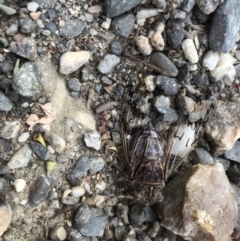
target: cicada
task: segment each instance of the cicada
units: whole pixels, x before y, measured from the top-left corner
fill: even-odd
[[[204,126],[214,110],[216,106],[216,102],[206,101],[201,101],[190,108],[191,110],[178,118],[178,119],[170,128],[165,138],[158,135],[155,131],[152,122],[154,121],[149,118],[138,125],[135,119],[126,120],[122,127],[122,135],[124,159],[125,159],[127,164],[134,191],[134,198],[142,203],[149,204],[160,202],[164,199],[162,191],[169,177],[173,174],[196,145],[204,130]],[[136,123],[129,128],[128,126],[131,121]],[[189,122],[190,119],[195,119],[195,123]]]

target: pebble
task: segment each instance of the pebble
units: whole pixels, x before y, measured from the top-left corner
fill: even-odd
[[[51,240],[55,240],[60,241],[66,240],[67,236],[67,233],[64,227],[62,226],[57,226],[50,232],[50,236]]]
[[[37,2],[41,8],[47,8],[45,9],[52,8],[56,7],[57,1],[58,0],[50,0],[52,1],[46,0],[35,0],[35,2]]]
[[[186,12],[190,12],[193,8],[196,3],[196,0],[185,0],[182,5],[181,8],[182,10]]]
[[[143,54],[144,55],[150,55],[152,51],[152,47],[151,46],[148,38],[142,35],[141,35],[137,37],[136,38],[136,44],[138,47],[139,52]]]
[[[162,95],[158,96],[156,96],[153,100],[153,104],[156,108],[159,113],[166,114],[168,110],[170,107],[170,100],[169,98]]]
[[[219,53],[211,50],[210,50],[204,55],[203,60],[203,66],[207,68],[207,69],[212,71],[213,70],[215,69],[218,63],[219,59]]]
[[[107,184],[102,180],[98,182],[95,187],[97,187],[95,188],[101,191],[104,191],[106,188]]]
[[[238,50],[235,52],[235,56],[237,60],[240,60],[240,50]]]
[[[152,75],[149,75],[145,77],[144,80],[146,87],[147,91],[152,92],[155,90],[156,86],[155,79],[156,81],[156,76]]]
[[[75,186],[77,187],[73,187],[71,190],[72,192],[72,196],[76,198],[78,198],[84,195],[85,194],[85,190],[84,187],[80,186]]]
[[[0,91],[0,111],[4,111],[6,112],[10,111],[13,107],[13,104],[11,100],[7,97],[6,96],[5,94]]]
[[[175,95],[178,93],[179,89],[179,87],[177,79],[173,78],[170,78],[166,76],[159,75],[156,80],[156,85],[162,89],[163,89],[164,93],[164,95],[168,96]]]
[[[86,156],[81,156],[77,161],[76,163],[69,174],[67,175],[67,179],[73,186],[77,186],[79,185],[79,181],[82,176],[91,168],[91,163],[90,159]]]
[[[21,127],[21,125],[19,121],[15,121],[11,122],[6,122],[5,125],[1,131],[1,137],[4,139],[15,139]]]
[[[7,165],[8,165],[10,169],[14,169],[22,167],[26,167],[29,163],[32,157],[32,152],[28,145],[26,144],[17,151],[11,158]]]
[[[21,143],[26,142],[28,139],[30,135],[30,133],[28,132],[23,132],[25,133],[21,133],[18,138],[18,142]]]
[[[80,51],[76,52],[68,52],[63,54],[60,59],[60,73],[65,74],[70,74],[74,72],[78,69],[83,65],[88,62],[90,57],[90,53],[87,51]]]
[[[75,228],[83,235],[87,237],[96,236],[103,236],[105,227],[108,221],[108,215],[104,213],[102,213],[99,209],[93,208],[89,208],[87,204],[85,202],[78,210],[76,215],[75,218],[75,224],[74,228]]]
[[[111,18],[118,16],[126,12],[135,7],[139,4],[140,4],[141,0],[122,1],[120,3],[118,0],[110,0],[106,2],[106,15]]]
[[[36,12],[39,7],[39,4],[36,2],[28,2],[27,7],[28,11],[32,12]]]
[[[11,149],[11,144],[6,140],[0,138],[0,158],[5,159],[6,159],[12,148]],[[1,176],[1,172],[0,170],[0,174]]]
[[[117,56],[112,54],[109,54],[105,55],[103,59],[99,62],[98,67],[97,67],[99,71],[103,74],[107,74],[111,72],[120,62],[120,58]]]
[[[61,153],[65,150],[66,146],[66,143],[64,139],[58,135],[50,132],[49,131],[45,131],[44,138],[55,150],[57,153]]]
[[[37,57],[37,47],[36,43],[34,39],[29,37],[26,37],[21,40],[21,41],[17,43],[18,42],[13,42],[10,44],[10,48],[11,52],[12,52],[20,56],[28,59],[32,61],[34,61]]]
[[[121,55],[123,51],[122,46],[120,43],[121,42],[116,41],[112,41],[114,42],[111,42],[110,46],[110,50],[111,54],[113,54],[119,56]]]
[[[165,42],[163,38],[161,33],[159,31],[155,31],[157,32],[154,32],[151,38],[151,42],[150,40],[152,46],[156,49],[160,51],[162,51],[163,50],[165,46]]]
[[[240,141],[236,141],[231,149],[225,152],[224,154],[225,158],[229,159],[233,161],[239,162],[240,164]]]
[[[178,70],[174,64],[167,56],[160,52],[156,51],[155,51],[151,53],[150,58],[150,63],[151,63],[157,67],[161,69],[167,73],[164,75],[172,77],[176,77],[178,73]]]
[[[19,24],[21,33],[28,34],[29,34],[35,31],[37,26],[35,22],[29,18],[27,19],[20,19]]]
[[[40,159],[45,161],[50,159],[50,153],[47,148],[39,143],[38,142],[30,141],[30,145],[35,155],[40,158]]]
[[[91,158],[91,173],[95,173],[98,172],[104,168],[105,162],[103,159],[104,158],[98,157],[93,157],[95,158]]]
[[[101,27],[105,29],[109,29],[111,24],[111,19],[110,18],[106,18],[106,19],[101,25]]]
[[[236,0],[227,0],[217,8],[214,14],[211,25],[209,35],[209,45],[212,50],[222,52],[226,52],[230,51],[233,47],[235,43],[238,32],[238,26],[237,28],[240,18],[240,13],[239,2]]]
[[[182,26],[181,20],[173,19],[169,19],[166,23],[166,38],[169,46],[177,50],[178,50],[181,44],[184,37],[184,30]]]
[[[193,163],[195,164],[210,165],[214,163],[214,160],[210,153],[203,148],[201,147],[197,147],[190,153],[190,157],[193,159]]]
[[[81,87],[81,84],[74,78],[70,78],[72,79],[69,79],[67,83],[68,85],[68,87],[70,90],[77,91],[77,92],[80,91]]]
[[[63,154],[58,155],[56,159],[57,161],[57,162],[61,163],[65,163],[69,161],[69,159],[68,155],[63,153]]]
[[[73,197],[69,196],[65,196],[67,197],[62,197],[62,203],[68,206],[75,205],[77,205],[79,202],[78,198]]]
[[[198,22],[201,24],[207,23],[207,22],[211,17],[211,15],[207,15],[201,11],[199,7],[196,5],[193,10],[193,14],[194,14]]]
[[[45,30],[45,29],[41,32],[42,34],[42,35],[46,36],[50,36],[51,35],[51,31],[49,30]]]
[[[30,97],[34,99],[36,99],[41,95],[42,91],[42,87],[37,76],[35,71],[36,71],[34,63],[28,62],[27,62],[23,64],[19,70],[14,76],[12,85],[14,90],[19,94],[26,97]]]
[[[204,0],[196,0],[196,2],[201,11],[207,15],[208,15],[216,10],[216,8],[224,2],[224,0],[216,0],[212,1]]]
[[[12,8],[2,4],[0,4],[0,10],[3,14],[8,15],[12,15],[16,14],[16,10]]]
[[[116,232],[114,233],[115,235],[116,240],[121,241],[124,239],[124,235],[125,237],[128,233],[128,227],[126,226],[119,226],[121,227],[116,227],[114,231]]]
[[[219,163],[222,164],[225,170],[226,171],[227,171],[230,165],[230,161],[224,158],[218,157],[214,157],[214,161],[215,163]]]
[[[35,180],[30,187],[29,192],[28,199],[28,203],[31,208],[35,208],[36,207],[45,201],[49,194],[49,192],[52,188],[55,185],[56,181],[53,177],[49,176],[47,176],[44,174],[43,174],[39,176]]]
[[[12,211],[11,207],[5,200],[1,199],[0,200],[0,215],[1,219],[0,228],[0,238],[8,228],[12,220]]]
[[[7,34],[7,35],[11,36],[17,33],[18,31],[18,26],[15,24],[11,24],[9,28],[8,28],[6,32]]]
[[[194,64],[198,62],[198,55],[197,51],[193,42],[193,40],[189,39],[187,39],[183,41],[181,45],[182,48],[185,56],[192,64]]]
[[[120,36],[126,38],[128,38],[132,32],[134,27],[135,19],[134,15],[132,14],[125,14],[127,15],[120,16],[116,18],[112,21],[112,28],[115,35]]]
[[[86,27],[86,23],[81,20],[77,19],[74,19],[70,20],[66,20],[64,26],[60,28],[59,33],[61,36],[66,38],[71,39],[80,35],[85,28]]]
[[[88,13],[85,13],[84,15],[87,22],[90,22],[88,23],[92,22],[94,18],[92,14]]]
[[[137,17],[138,21],[140,19],[145,19],[153,17],[157,15],[158,15],[159,11],[158,13],[158,9],[150,9],[152,8],[147,9],[141,8],[143,9],[139,9],[141,10],[137,12]]]
[[[26,181],[23,179],[15,179],[15,182],[14,180],[13,184],[15,188],[16,192],[20,192],[23,191],[26,186]]]
[[[154,2],[152,3],[156,5],[158,9],[165,10],[166,6],[166,0],[155,0],[151,1]]]
[[[173,122],[177,121],[178,117],[178,113],[177,115],[176,110],[170,107],[167,111],[168,112],[164,115],[163,120],[164,121],[169,123],[173,123]]]

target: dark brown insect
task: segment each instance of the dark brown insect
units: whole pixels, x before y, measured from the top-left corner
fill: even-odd
[[[165,140],[157,135],[152,125],[151,121],[134,130],[131,130],[131,136],[129,136],[122,126],[122,138],[123,142],[124,156],[130,170],[130,174],[134,191],[134,196],[137,200],[146,204],[151,204],[163,201],[162,190],[169,177],[180,165],[197,143],[198,140],[202,133],[204,128],[204,124],[208,119],[216,105],[205,101],[202,101],[192,108],[192,112],[189,117],[193,119],[198,119],[198,122],[194,124],[188,123],[188,118],[184,117],[180,117],[176,123],[171,128]],[[195,118],[197,114],[199,118]]]

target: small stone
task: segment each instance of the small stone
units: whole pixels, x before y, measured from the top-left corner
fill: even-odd
[[[153,0],[153,4],[155,4],[156,5],[158,9],[165,10],[166,6],[166,0]]]
[[[184,52],[185,57],[193,64],[197,63],[198,61],[198,55],[197,51],[193,42],[193,40],[189,39],[187,39],[182,42],[181,46]]]
[[[105,164],[105,160],[104,162],[103,158],[99,157],[93,157],[95,158],[91,158],[91,173],[95,173],[103,169]]]
[[[194,164],[209,165],[210,165],[214,163],[214,160],[210,153],[203,148],[201,147],[197,147],[190,153],[190,157],[192,158]]]
[[[106,188],[107,184],[102,180],[101,181],[97,183],[95,187],[97,187],[95,188],[101,191],[104,191]]]
[[[151,53],[150,58],[150,63],[151,63],[157,67],[165,71],[165,75],[168,76],[172,77],[176,77],[178,73],[178,70],[174,64],[167,56],[160,52],[155,51]]]
[[[0,226],[0,236],[1,238],[4,233],[8,228],[12,220],[12,211],[11,207],[7,202],[2,199],[0,199],[0,215],[1,219]]]
[[[227,52],[231,50],[235,43],[238,32],[238,26],[237,28],[240,18],[240,13],[239,2],[235,0],[227,0],[222,4],[218,7],[214,14],[211,25],[209,35],[209,45],[212,50],[222,52]]]
[[[32,12],[36,12],[39,6],[39,4],[35,2],[28,2],[27,7],[28,11]]]
[[[153,92],[155,90],[156,86],[155,82],[156,76],[152,75],[149,75],[145,77],[144,80],[146,87],[146,88],[149,92]]]
[[[119,56],[122,54],[123,49],[122,48],[122,44],[121,46],[120,42],[116,41],[112,41],[114,42],[111,42],[110,46],[110,50],[111,54],[113,54]]]
[[[60,27],[59,34],[63,37],[68,38],[70,39],[79,36],[82,32],[86,26],[86,23],[81,20],[77,19],[73,19],[71,20],[67,20],[66,19],[65,24],[61,29]]]
[[[65,163],[69,161],[69,159],[68,155],[63,153],[63,154],[58,155],[56,159],[57,161],[57,162],[61,163]]]
[[[152,206],[144,206],[146,205],[139,203],[135,203],[131,208],[129,215],[129,217],[132,223],[137,226],[141,226],[143,223],[148,222],[152,222],[157,220],[157,216],[155,211],[153,210]]]
[[[152,8],[147,9],[141,8],[143,9],[139,9],[141,10],[137,12],[137,17],[138,21],[140,19],[145,19],[153,17],[157,15],[158,15],[158,9],[150,9]]]
[[[18,42],[13,42],[10,44],[10,48],[11,52],[12,52],[20,56],[28,59],[32,61],[34,61],[37,57],[37,46],[35,40],[32,38],[26,37],[21,40],[21,41],[17,43]]]
[[[13,108],[13,104],[12,101],[5,96],[4,93],[3,94],[0,90],[0,111],[5,111],[5,112],[9,111]]]
[[[31,18],[35,21],[36,21],[40,18],[41,14],[41,12],[39,11],[37,12],[32,12],[29,14]]]
[[[26,186],[26,181],[23,179],[15,179],[14,183],[13,184],[15,188],[16,192],[20,192],[23,191],[23,190]]]
[[[28,139],[30,135],[30,133],[28,132],[23,132],[25,133],[21,133],[18,138],[18,142],[21,143],[26,142]]]
[[[137,37],[136,40],[136,44],[138,47],[139,52],[140,52],[144,55],[150,55],[152,51],[152,48],[149,42],[149,39],[146,37],[142,35],[141,35]]]
[[[76,198],[78,198],[84,195],[85,194],[85,190],[84,187],[80,186],[75,186],[77,187],[73,187],[71,190],[72,192],[72,196]]]
[[[126,236],[128,232],[128,227],[126,226],[119,226],[121,227],[116,227],[115,230],[115,236],[116,240],[121,241],[125,238],[123,237]]]
[[[49,30],[44,29],[41,33],[42,33],[42,35],[46,36],[50,36],[51,35],[51,31]]]
[[[4,139],[16,139],[14,138],[18,135],[17,134],[21,127],[21,125],[19,121],[15,121],[11,122],[6,122],[6,124],[2,130],[1,133],[1,137]]]
[[[67,83],[68,85],[68,87],[70,90],[77,91],[77,92],[80,91],[81,85],[76,79],[72,78],[70,79],[69,79]]]
[[[169,98],[162,95],[155,97],[153,101],[153,104],[156,108],[159,113],[166,114],[168,110],[170,107],[170,100]]]
[[[9,28],[8,28],[6,32],[7,34],[7,35],[11,36],[17,33],[18,31],[18,26],[15,24],[11,24]]]
[[[208,15],[201,11],[200,8],[196,5],[193,10],[193,12],[192,12],[194,16],[195,16],[197,20],[200,24],[204,24],[208,22],[207,21],[211,18],[211,15]]]
[[[89,61],[90,55],[88,51],[79,51],[77,52],[68,52],[62,55],[60,59],[60,73],[64,74],[68,74],[72,73],[78,69],[83,65]]]
[[[0,4],[0,10],[3,14],[8,15],[14,15],[16,12],[16,10],[12,8],[2,4]]]
[[[44,139],[52,146],[53,146],[53,147],[57,153],[61,153],[65,150],[66,146],[66,143],[64,139],[58,135],[53,133],[51,133],[48,131],[46,131],[44,135]]]
[[[94,17],[93,15],[89,13],[85,13],[84,15],[87,22],[89,22],[89,23],[93,21]]]
[[[166,35],[167,41],[170,47],[174,48],[174,49],[178,50],[181,44],[184,37],[184,29],[183,29],[181,21],[176,19],[171,19],[166,22]]]
[[[62,203],[69,206],[78,204],[79,200],[78,202],[78,198],[73,197],[69,196],[65,196],[67,197],[62,197]]]
[[[237,60],[240,60],[240,50],[238,50],[235,52],[235,56]]]
[[[62,241],[66,239],[67,237],[67,233],[64,227],[62,226],[58,226],[54,228],[50,233],[50,238],[53,240]]]
[[[99,62],[98,67],[97,67],[99,71],[103,74],[107,74],[111,72],[120,62],[120,58],[117,56],[112,54],[109,54],[105,55],[103,59]]]
[[[139,4],[140,4],[141,0],[122,1],[120,3],[118,0],[107,0],[109,1],[105,1],[106,7],[106,15],[110,18],[112,18],[120,15],[135,7]]]
[[[50,0],[52,1],[46,0],[34,0],[34,2],[37,2],[41,8],[45,8],[46,9],[50,8],[54,8],[57,2],[57,0]]]
[[[239,162],[240,164],[240,141],[236,141],[231,149],[224,153],[225,158],[229,159],[233,161]]]
[[[101,25],[101,27],[105,29],[109,29],[111,24],[111,19],[110,18],[106,18],[106,19]]]
[[[35,31],[35,30],[37,26],[35,22],[29,18],[27,19],[20,19],[20,29],[21,33],[28,34],[29,34]]]
[[[225,170],[226,171],[227,171],[230,165],[230,161],[224,158],[218,157],[214,157],[214,163],[218,163],[222,164]]]
[[[181,7],[183,11],[188,12],[190,12],[193,8],[196,3],[196,0],[185,0],[182,5]]]
[[[133,14],[125,14],[127,15],[120,16],[116,18],[112,21],[112,27],[113,31],[117,36],[121,36],[126,38],[130,37],[129,36],[132,32],[134,26],[135,20],[135,18]]]
[[[26,144],[15,153],[12,157],[8,163],[8,165],[10,169],[14,169],[22,167],[26,167],[31,159],[32,155],[32,152],[28,145]]]
[[[163,89],[165,95],[167,96],[176,95],[178,93],[179,87],[177,79],[173,78],[170,78],[166,76],[159,75],[156,80],[156,85],[160,87],[162,89]]]
[[[0,138],[0,158],[5,159],[9,156],[8,155],[10,152],[12,148],[11,149],[11,144],[6,140]],[[0,174],[1,176],[1,172],[0,170]],[[1,168],[1,164],[0,166]]]
[[[208,15],[216,10],[216,8],[224,2],[224,0],[209,0],[211,1],[207,0],[196,0],[198,6],[202,12]]]
[[[9,187],[9,181],[6,179],[0,177],[0,190],[1,194],[5,194],[7,191]]]
[[[173,123],[173,122],[177,121],[178,117],[178,115],[174,109],[170,107],[167,111],[168,112],[164,115],[163,120],[164,121],[169,123]]]
[[[162,51],[164,49],[165,45],[165,43],[161,33],[159,32],[154,32],[154,33],[151,38],[151,45],[156,49],[160,51]]]
[[[40,159],[45,161],[50,159],[50,153],[47,148],[39,143],[38,142],[30,141],[30,145],[35,155],[40,158]]]
[[[112,134],[112,139],[116,146],[120,144],[121,144],[121,136],[119,132],[115,131],[113,131]]]
[[[80,179],[84,174],[87,171],[91,168],[91,163],[90,159],[86,156],[81,156],[77,161],[76,163],[69,174],[67,175],[67,179],[73,186],[77,186],[79,185],[79,181]]]
[[[209,70],[214,70],[217,65],[217,64],[219,60],[219,53],[217,52],[215,52],[211,50],[210,50],[204,55],[203,60],[203,66],[207,68]]]

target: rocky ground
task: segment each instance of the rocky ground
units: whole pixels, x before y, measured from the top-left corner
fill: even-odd
[[[50,240],[88,241],[103,240],[148,241],[213,240],[217,241],[240,240],[240,154],[239,150],[240,142],[240,100],[239,96],[240,56],[240,3],[236,0],[136,0],[127,1],[107,0],[53,0],[13,1],[0,0],[0,191],[0,240],[8,241],[25,240],[31,241]],[[162,192],[164,200],[153,205],[136,201],[130,177],[122,153],[121,126],[143,125],[151,119],[157,135],[165,137],[169,134],[172,139],[170,126],[186,113],[191,123],[201,127],[205,132],[181,166],[178,173],[172,173]],[[197,136],[185,125],[182,132],[184,137],[176,141],[174,151],[183,156],[188,152],[187,140]],[[125,118],[125,113],[131,113],[132,119]]]

